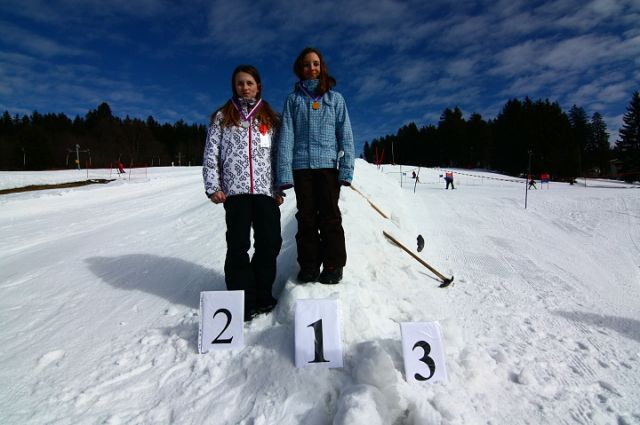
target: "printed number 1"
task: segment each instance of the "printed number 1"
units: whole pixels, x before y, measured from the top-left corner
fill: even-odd
[[[222,334],[226,331],[231,322],[232,316],[231,312],[227,309],[222,308],[216,311],[213,316],[214,320],[218,313],[222,313],[226,316],[227,320],[226,324],[222,330],[218,335],[210,344],[228,344],[232,342],[233,337],[225,339],[219,339]]]
[[[315,363],[330,362],[324,358],[323,338],[322,325],[322,319],[321,319],[307,326],[308,327],[312,327],[314,331],[314,337],[315,353],[314,360],[307,362],[310,363]]]
[[[434,375],[436,367],[433,359],[429,356],[431,349],[430,345],[424,341],[417,341],[413,348],[414,351],[418,347],[423,349],[424,354],[420,361],[424,363],[428,366],[430,371],[430,375],[426,378],[418,373],[414,374],[415,379],[421,381],[425,381],[429,379]]]

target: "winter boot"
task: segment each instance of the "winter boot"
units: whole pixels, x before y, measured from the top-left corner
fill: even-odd
[[[343,271],[342,267],[324,267],[322,272],[318,278],[318,282],[325,284],[336,284],[340,282],[343,276]]]
[[[298,272],[297,280],[301,283],[307,283],[314,282],[318,279],[319,273],[320,275],[319,269],[301,269],[299,273]]]

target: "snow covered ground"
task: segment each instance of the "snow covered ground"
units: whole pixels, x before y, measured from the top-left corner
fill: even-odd
[[[556,183],[529,192],[524,210],[524,182],[490,173],[459,170],[454,191],[446,191],[438,169],[423,169],[414,195],[413,181],[405,177],[400,188],[399,167],[377,168],[358,160],[353,185],[391,218],[385,220],[356,190],[342,189],[341,200],[349,259],[342,285],[295,284],[295,196],[290,190],[282,209],[283,242],[276,288],[280,303],[273,314],[260,316],[246,326],[243,350],[197,354],[199,292],[224,289],[224,210],[205,199],[199,167],[150,168],[147,177],[76,188],[0,195],[0,424],[368,424],[640,424],[640,189],[614,182],[587,182],[587,186]],[[305,298],[337,298],[341,309],[345,363],[342,369],[294,368],[294,301]],[[439,321],[442,327],[449,382],[412,384],[405,381],[399,322]],[[455,285],[442,290],[432,273],[382,237],[385,229],[414,249],[417,233],[427,241],[420,256],[444,274],[455,276]],[[78,171],[0,174],[0,188],[61,182],[61,175]]]

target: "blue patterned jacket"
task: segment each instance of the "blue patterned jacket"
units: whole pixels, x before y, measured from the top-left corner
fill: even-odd
[[[353,177],[354,161],[354,141],[346,104],[341,94],[332,90],[325,93],[319,101],[321,107],[315,111],[312,107],[313,100],[303,92],[299,85],[303,83],[309,93],[314,93],[319,81],[315,80],[308,80],[297,83],[293,93],[289,94],[286,100],[283,111],[278,146],[276,174],[276,187],[281,188],[291,187],[293,183],[293,175],[292,170],[303,169],[339,168],[339,180],[344,183],[351,183]],[[339,151],[344,152],[344,156],[338,159]]]

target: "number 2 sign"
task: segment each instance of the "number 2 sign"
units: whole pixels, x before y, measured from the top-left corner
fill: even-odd
[[[295,363],[297,368],[308,367],[316,367],[339,368],[343,367],[343,358],[338,311],[338,301],[334,299],[323,299],[319,300],[309,299],[296,301],[295,316]]]
[[[408,382],[422,382],[427,381],[431,383],[441,381],[447,381],[447,374],[444,359],[440,326],[438,322],[429,322],[409,323],[405,322],[400,324],[401,328],[403,353],[405,368],[405,374]]]
[[[244,318],[244,291],[208,291],[200,293],[200,322],[198,346],[201,354],[205,353],[209,351],[241,348],[244,344],[243,328]]]

